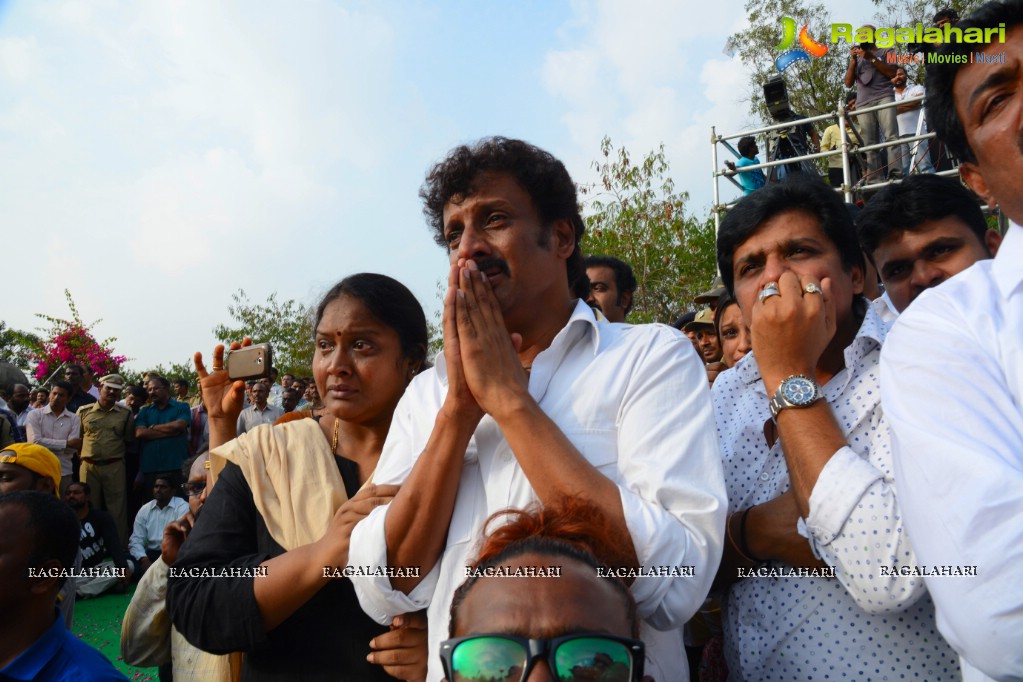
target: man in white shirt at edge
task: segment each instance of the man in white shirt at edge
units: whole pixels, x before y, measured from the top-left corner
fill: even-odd
[[[975,577],[926,577],[927,584],[936,604],[939,630],[961,656],[964,681],[1023,679],[1023,444],[1023,227],[1023,151],[1020,138],[1023,113],[1023,3],[986,4],[956,27],[994,28],[1005,22],[1005,41],[986,44],[946,43],[938,54],[964,55],[977,52],[1005,55],[1000,61],[929,67],[927,115],[938,135],[963,162],[959,171],[967,184],[991,206],[998,204],[1012,223],[994,259],[981,261],[937,288],[922,293],[896,323],[882,354],[882,396],[894,436],[895,464],[907,522],[921,564],[940,566],[976,565]]]
[[[357,525],[351,537],[350,565],[420,568],[420,578],[353,577],[364,612],[384,624],[400,613],[427,607],[431,625],[428,681],[440,680],[439,642],[447,638],[451,593],[465,580],[465,570],[487,517],[497,510],[578,495],[600,507],[612,521],[622,556],[608,558],[611,565],[638,565],[644,572],[691,566],[692,576],[641,576],[630,583],[645,622],[640,636],[647,644],[649,674],[660,680],[685,680],[680,629],[705,600],[722,548],[725,499],[719,452],[703,366],[686,337],[662,325],[613,325],[598,320],[584,301],[589,291],[579,246],[584,226],[578,211],[575,188],[563,165],[547,153],[521,141],[492,138],[455,149],[431,171],[421,192],[436,240],[448,249],[451,266],[444,312],[445,350],[436,367],[415,378],[398,405],[373,482],[403,485],[389,506],[378,508]]]
[[[141,507],[134,521],[133,530],[128,542],[128,553],[138,562],[142,572],[147,571],[151,564],[160,554],[165,527],[188,512],[189,506],[187,501],[175,495],[174,481],[168,477],[158,475],[155,479],[153,490],[153,499]]]
[[[728,540],[719,572],[719,586],[729,586],[722,608],[726,662],[735,680],[816,680],[822,671],[841,671],[852,679],[913,678],[958,681],[957,656],[934,630],[934,608],[919,577],[903,575],[900,569],[917,563],[903,524],[891,464],[890,437],[880,404],[877,363],[887,328],[863,296],[864,262],[848,213],[839,196],[820,181],[795,179],[760,189],[731,208],[718,232],[718,263],[725,284],[734,295],[751,330],[753,351],[715,382],[713,394],[729,498]]]
[[[914,170],[921,173],[933,173],[934,169],[929,153],[929,139],[902,144],[902,146],[890,148],[900,154],[904,179]],[[922,110],[921,103],[918,101],[897,105],[896,110],[900,138],[915,136],[919,127],[921,135],[928,133],[926,125],[921,126],[919,121]],[[907,86],[908,77],[905,67],[898,67],[892,81],[896,102],[925,96],[925,91],[922,85]]]

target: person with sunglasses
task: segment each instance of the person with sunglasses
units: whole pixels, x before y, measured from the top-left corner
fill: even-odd
[[[450,615],[450,639],[441,642],[440,655],[447,682],[489,681],[534,682],[541,680],[598,680],[602,682],[653,682],[651,677],[644,677],[645,645],[638,640],[639,626],[636,603],[628,589],[598,556],[610,558],[621,553],[612,549],[610,525],[598,508],[571,496],[555,506],[532,505],[526,510],[511,509],[495,514],[488,520],[479,558],[465,570],[468,578],[454,593]]]
[[[228,657],[205,652],[191,645],[172,625],[166,609],[166,598],[169,568],[176,560],[178,551],[199,515],[208,493],[209,465],[207,453],[187,461],[182,470],[187,481],[180,488],[188,497],[188,511],[180,518],[168,524],[164,529],[160,555],[153,562],[140,581],[124,616],[121,633],[121,654],[126,663],[137,666],[159,666],[161,679],[171,679],[170,674],[180,682],[226,679],[230,672]]]

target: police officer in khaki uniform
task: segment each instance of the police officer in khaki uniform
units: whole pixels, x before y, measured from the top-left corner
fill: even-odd
[[[110,374],[100,379],[100,396],[98,402],[82,406],[77,414],[81,421],[82,445],[80,479],[91,487],[93,506],[103,509],[112,515],[122,542],[126,542],[128,525],[126,506],[125,450],[127,445],[134,440],[134,418],[130,409],[118,405],[125,380],[120,375]]]

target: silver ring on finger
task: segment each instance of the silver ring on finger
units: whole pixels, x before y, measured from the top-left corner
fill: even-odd
[[[765,285],[763,289],[758,296],[758,300],[762,302],[766,299],[772,296],[780,295],[777,283],[771,282]]]
[[[814,283],[808,283],[804,288],[804,292],[808,294],[823,294],[823,291],[821,287]]]

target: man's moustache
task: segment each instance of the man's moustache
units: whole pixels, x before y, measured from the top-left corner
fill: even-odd
[[[510,276],[510,271],[506,261],[498,258],[487,258],[477,261],[478,268],[481,272],[485,272],[491,269],[498,268],[503,275]]]

